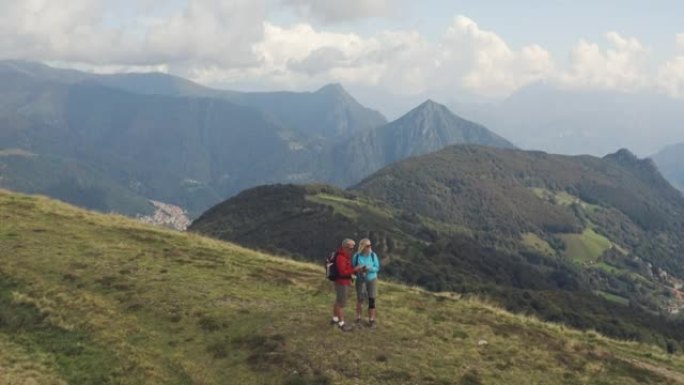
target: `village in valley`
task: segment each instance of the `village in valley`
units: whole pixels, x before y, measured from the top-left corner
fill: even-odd
[[[159,225],[182,231],[186,230],[191,222],[187,215],[187,212],[178,206],[153,200],[149,201],[155,206],[155,214],[148,216],[142,216],[138,219],[144,223]]]

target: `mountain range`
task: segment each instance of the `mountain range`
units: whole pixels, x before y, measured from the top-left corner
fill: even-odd
[[[354,183],[390,162],[417,154],[433,151],[453,143],[469,143],[513,146],[483,127],[456,117],[443,106],[427,102],[396,121],[388,123],[380,113],[361,106],[338,84],[328,85],[315,92],[250,93],[214,90],[177,77],[161,74],[133,74],[99,75],[53,68],[36,63],[2,61],[0,67],[0,143],[4,152],[0,187],[50,194],[54,187],[32,179],[43,172],[27,173],[14,171],[16,154],[31,153],[35,158],[55,157],[93,171],[97,178],[85,173],[64,176],[69,180],[77,180],[91,196],[74,198],[70,202],[107,211],[144,214],[151,209],[126,205],[132,198],[105,198],[101,191],[144,199],[152,199],[181,206],[194,216],[216,203],[248,187],[275,182],[301,183],[319,181],[345,186]],[[106,202],[93,206],[89,201]]]
[[[453,145],[437,152],[403,160],[385,167],[347,190],[321,185],[299,186],[265,186],[247,190],[207,211],[191,225],[190,230],[252,247],[314,261],[321,260],[321,251],[331,247],[345,237],[370,237],[382,259],[384,274],[431,290],[485,293],[510,310],[533,313],[548,320],[564,322],[576,327],[592,328],[614,336],[647,341],[668,338],[682,339],[668,319],[684,308],[680,295],[684,267],[681,258],[684,252],[684,198],[659,173],[652,161],[622,150],[601,158],[590,156],[569,156],[469,145]]]
[[[522,149],[540,150],[552,153],[575,155],[587,154],[601,157],[620,148],[627,148],[643,157],[653,154],[665,146],[680,142],[684,139],[681,123],[684,119],[684,103],[679,99],[660,94],[643,92],[635,93],[616,91],[593,91],[577,89],[567,89],[548,83],[536,83],[519,89],[503,101],[477,105],[467,105],[462,103],[457,107],[463,116],[481,123],[507,138]]]

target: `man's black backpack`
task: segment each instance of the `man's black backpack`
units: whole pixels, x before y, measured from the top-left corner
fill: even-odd
[[[338,270],[336,264],[337,251],[333,251],[326,259],[325,262],[326,274],[326,278],[327,278],[332,281],[335,281],[339,276]]]

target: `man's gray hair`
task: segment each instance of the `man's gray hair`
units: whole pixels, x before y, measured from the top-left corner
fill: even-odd
[[[355,244],[356,242],[352,239],[347,238],[342,241],[342,247],[346,247],[350,244]]]

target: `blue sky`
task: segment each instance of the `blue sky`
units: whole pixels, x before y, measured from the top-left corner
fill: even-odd
[[[429,98],[445,101],[501,99],[530,84],[543,81],[560,87],[635,92],[657,92],[681,99],[684,95],[684,6],[680,1],[554,0],[491,1],[399,0],[163,0],[36,0],[0,2],[0,59],[27,59],[100,72],[157,71],[172,73],[210,86],[246,90],[313,90],[332,82],[340,82],[363,101],[378,99],[411,101]]]

